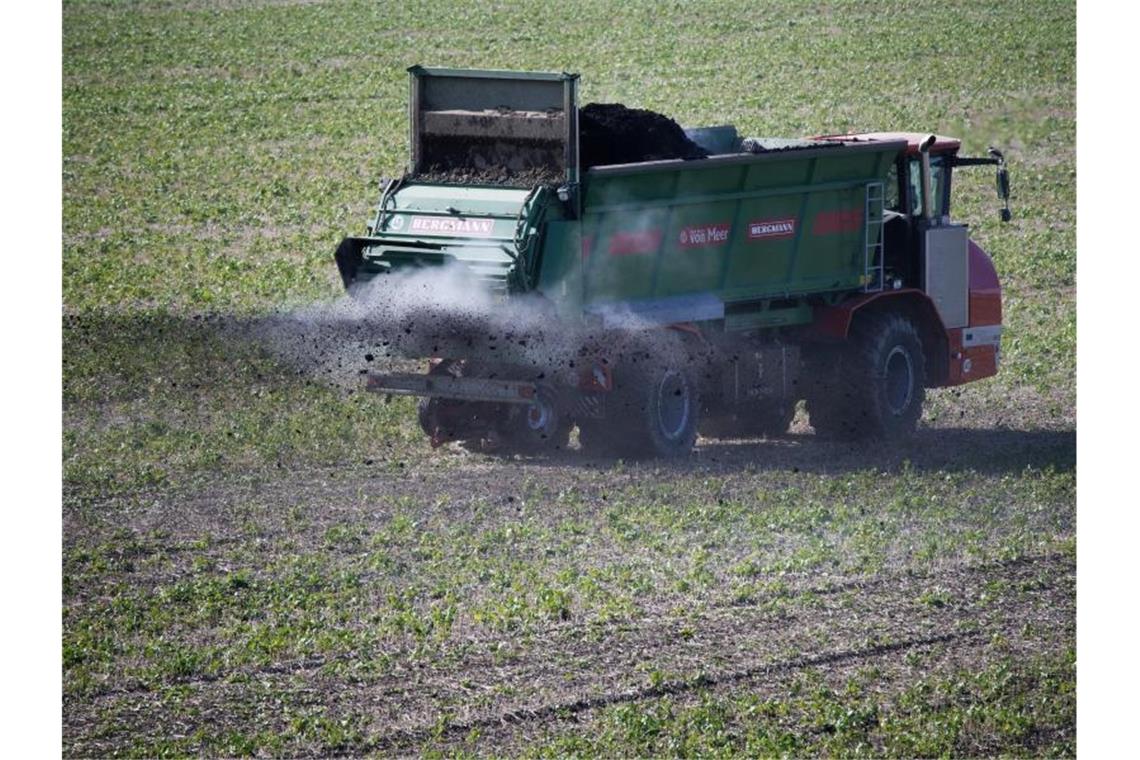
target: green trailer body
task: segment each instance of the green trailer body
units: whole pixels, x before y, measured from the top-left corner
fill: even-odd
[[[559,314],[570,320],[628,312],[655,323],[725,319],[729,330],[809,321],[802,297],[839,294],[879,286],[883,180],[903,143],[883,142],[832,146],[749,155],[714,156],[700,161],[669,161],[589,169],[583,176],[580,213],[566,208],[554,192],[490,186],[431,185],[409,181],[389,195],[372,234],[358,239],[362,261],[354,276],[358,282],[406,267],[458,263],[469,266],[476,280],[489,289],[504,294],[536,290],[556,304]]]
[[[580,167],[577,75],[412,68],[409,103],[410,163],[403,177],[386,181],[367,235],[344,239],[335,258],[349,292],[380,288],[392,273],[456,264],[472,284],[506,302],[537,298],[555,319],[554,333],[590,336],[570,374],[535,364],[531,345],[514,353],[500,342],[491,356],[471,334],[451,343],[438,333],[409,353],[433,360],[428,376],[369,375],[371,390],[423,396],[419,420],[434,442],[498,432],[533,446],[544,440],[562,443],[575,423],[586,446],[626,437],[603,427],[623,418],[640,420],[639,447],[660,455],[688,451],[696,435],[698,413],[747,431],[781,432],[797,399],[808,398],[815,428],[889,435],[915,428],[925,387],[965,383],[997,372],[1001,326],[1000,286],[989,258],[949,216],[950,174],[954,165],[997,164],[1005,197],[1009,188],[1000,153],[977,159],[957,159],[958,140],[901,132],[800,139],[741,139],[730,125],[686,131],[710,154],[705,158]],[[699,380],[647,338],[625,339],[655,328],[682,329],[714,367]],[[636,371],[613,352],[616,345],[638,345],[651,360]]]
[[[879,254],[884,177],[901,147],[897,142],[787,150],[757,155],[723,155],[697,160],[595,168],[584,173],[581,219],[553,223],[536,286],[554,300],[566,302],[562,313],[604,314],[630,312],[652,323],[723,320],[728,330],[810,321],[801,297],[856,291],[868,285]]]

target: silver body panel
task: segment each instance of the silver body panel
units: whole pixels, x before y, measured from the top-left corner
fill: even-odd
[[[923,254],[924,290],[934,303],[946,328],[966,327],[969,323],[969,278],[968,255],[968,227],[964,225],[948,224],[928,227],[923,234]]]

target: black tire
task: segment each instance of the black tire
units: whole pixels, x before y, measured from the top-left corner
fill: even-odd
[[[669,458],[687,456],[693,449],[697,436],[700,408],[698,387],[694,377],[687,369],[680,367],[658,366],[643,374],[643,378],[647,383],[641,420],[644,433],[647,454]]]
[[[615,374],[615,388],[607,400],[605,420],[580,421],[580,441],[584,450],[592,454],[638,458],[656,457],[673,458],[686,456],[692,451],[697,436],[700,408],[698,385],[691,372],[680,364],[666,364],[650,361],[643,365],[621,368]]]
[[[552,392],[540,386],[538,403],[530,406],[514,406],[509,409],[500,430],[505,448],[513,452],[528,454],[567,449],[572,425],[571,420],[562,413]]]
[[[841,348],[815,350],[806,360],[809,389],[807,405],[812,425],[818,434],[845,439],[877,438],[896,441],[914,433],[921,414],[925,395],[925,360],[921,340],[912,322],[898,314],[872,314],[861,318],[853,327],[848,345]]]

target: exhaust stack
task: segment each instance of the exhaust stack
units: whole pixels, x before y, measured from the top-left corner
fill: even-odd
[[[921,163],[922,207],[922,216],[928,225],[933,225],[932,188],[932,181],[929,151],[936,140],[936,136],[932,134],[923,140],[919,147]]]

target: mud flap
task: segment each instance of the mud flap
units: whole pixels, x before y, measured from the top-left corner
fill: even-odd
[[[362,260],[362,252],[367,240],[362,238],[346,237],[340,243],[334,255],[335,260],[346,291],[354,281]]]

